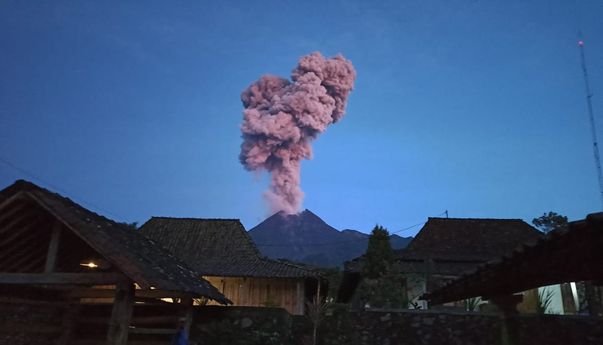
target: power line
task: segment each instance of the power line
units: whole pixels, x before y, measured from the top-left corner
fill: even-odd
[[[315,246],[330,246],[349,243],[369,241],[367,236],[366,238],[331,242],[317,243],[299,244],[299,245],[304,247]],[[390,233],[390,237],[395,234],[410,230],[418,226],[424,225],[427,222],[423,221],[406,227],[396,231]],[[266,247],[285,247],[294,246],[298,244],[281,244],[273,243],[266,244],[256,243],[257,246]],[[444,215],[447,215],[447,211],[441,213],[436,215],[436,217]]]
[[[90,208],[94,208],[107,214],[117,219],[125,219],[124,217],[120,217],[114,213],[106,210],[94,204],[79,197],[74,197],[72,193],[68,193],[61,188],[53,184],[18,166],[2,157],[0,157],[0,162],[18,172],[26,176],[43,184],[64,196],[68,196],[73,199],[78,201],[78,203],[83,204]]]

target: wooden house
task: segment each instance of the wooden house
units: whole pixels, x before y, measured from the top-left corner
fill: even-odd
[[[492,300],[501,305],[501,309],[516,312],[515,305],[522,300],[522,295],[514,295],[526,290],[557,284],[584,282],[585,288],[586,311],[593,316],[603,317],[603,249],[603,213],[594,213],[582,220],[569,223],[568,229],[550,232],[535,243],[519,247],[495,261],[481,266],[473,272],[469,272],[439,288],[426,294],[424,298],[432,303],[440,304],[475,297]],[[578,296],[574,296],[574,300],[570,304],[579,304]],[[579,305],[569,305],[569,309],[579,307]],[[577,295],[577,290],[572,292]],[[563,303],[567,302],[564,298]]]
[[[43,339],[50,344],[136,344],[154,344],[148,337],[171,337],[180,321],[185,328],[190,325],[193,298],[207,298],[223,304],[230,302],[206,280],[201,279],[182,262],[151,240],[147,239],[138,232],[88,210],[70,200],[27,181],[20,180],[0,192],[0,343],[44,344]]]
[[[398,267],[405,279],[403,292],[411,304],[424,308],[428,307],[420,298],[423,294],[438,288],[446,283],[459,277],[465,273],[474,270],[480,265],[489,261],[497,259],[511,252],[520,245],[537,241],[543,234],[520,219],[485,219],[463,218],[429,218],[422,228],[406,248],[396,253],[396,260]],[[354,291],[361,278],[362,257],[347,263],[339,299],[343,302],[352,301]]]
[[[153,217],[140,228],[141,232],[146,236],[162,244],[220,290],[236,306],[264,306],[281,307],[293,314],[300,315],[304,313],[305,302],[313,297],[317,291],[319,276],[316,271],[288,262],[272,260],[262,256],[239,220],[233,219],[208,219]]]

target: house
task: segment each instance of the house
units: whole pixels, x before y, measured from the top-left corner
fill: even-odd
[[[554,231],[539,239],[535,244],[523,246],[496,261],[483,265],[478,269],[426,294],[424,298],[432,303],[440,304],[479,296],[483,298],[510,304],[501,308],[513,311],[517,303],[521,301],[521,296],[515,294],[530,289],[557,284],[569,283],[574,297],[572,304],[579,309],[580,300],[576,282],[584,282],[588,311],[591,315],[603,316],[602,302],[603,298],[603,245],[603,213],[589,214],[585,219],[569,223],[568,230]]]
[[[398,267],[405,279],[404,283],[406,298],[413,306],[424,308],[428,307],[419,298],[425,293],[431,291],[460,276],[469,271],[475,270],[478,266],[489,261],[497,259],[511,252],[520,245],[537,241],[542,235],[539,231],[520,219],[486,219],[464,218],[430,218],[406,248],[396,252]],[[346,264],[343,281],[338,298],[341,302],[349,302],[353,300],[355,288],[359,283],[362,261],[361,257]]]
[[[318,290],[319,275],[316,271],[289,262],[272,260],[262,256],[238,219],[209,219],[153,217],[139,229],[144,235],[160,243],[194,269],[205,279],[217,287],[236,306],[268,306],[285,308],[292,314],[303,315],[306,300],[311,300]]]
[[[164,334],[175,333],[175,323],[182,319],[186,328],[191,324],[193,298],[205,298],[224,304],[231,302],[206,280],[201,279],[182,262],[154,242],[131,229],[90,211],[68,199],[24,180],[20,180],[0,192],[0,315],[0,343],[20,337],[55,340],[59,345],[78,341],[111,344],[126,344],[128,339],[147,334]],[[162,309],[162,325],[159,329],[148,317],[146,305]],[[88,332],[75,332],[89,326]],[[177,303],[165,303],[164,298]],[[140,317],[146,319],[140,324]]]

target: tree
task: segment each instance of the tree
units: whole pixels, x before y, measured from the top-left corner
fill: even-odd
[[[132,223],[126,222],[120,222],[119,224],[129,229],[136,230],[138,229],[138,222],[130,222]]]
[[[363,273],[365,277],[372,278],[377,278],[389,273],[395,261],[395,258],[389,240],[389,232],[384,228],[378,225],[376,225],[369,238],[367,250],[365,256],[365,262],[363,266]]]
[[[370,235],[367,249],[362,266],[362,273],[363,279],[358,289],[358,296],[363,306],[369,306],[375,308],[407,308],[406,293],[404,279],[400,272],[396,263],[394,254],[389,241],[389,234],[387,230],[377,224]]]
[[[566,230],[568,226],[568,217],[560,215],[554,212],[548,212],[548,214],[544,213],[541,217],[535,218],[532,221],[533,225],[541,231],[546,234],[552,231],[561,230]]]

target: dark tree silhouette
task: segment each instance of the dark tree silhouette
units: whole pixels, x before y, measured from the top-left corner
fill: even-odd
[[[554,212],[548,212],[539,217],[532,220],[533,225],[545,234],[550,232],[558,230],[563,230],[567,229],[568,225],[568,217],[560,215]]]

